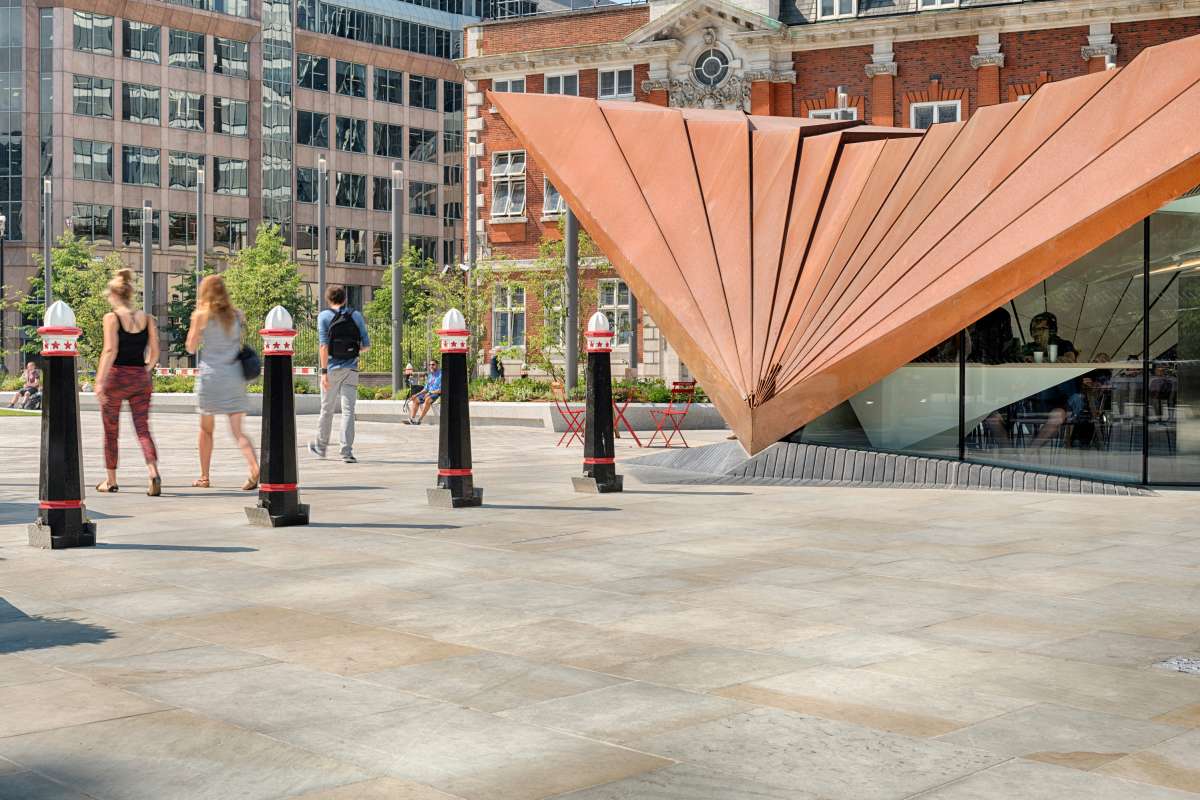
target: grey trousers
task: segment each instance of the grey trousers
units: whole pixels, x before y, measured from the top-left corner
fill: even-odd
[[[355,408],[359,375],[357,370],[345,368],[330,369],[328,374],[330,389],[322,394],[317,439],[317,446],[324,453],[330,440],[334,413],[339,400],[342,419],[341,438],[341,451],[342,456],[351,455],[355,431]]]

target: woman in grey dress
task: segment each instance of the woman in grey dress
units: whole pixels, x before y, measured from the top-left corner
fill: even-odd
[[[241,488],[248,492],[258,487],[259,469],[252,442],[242,428],[248,405],[245,379],[237,356],[241,347],[244,318],[242,312],[233,306],[222,278],[211,274],[203,279],[199,288],[197,308],[192,316],[186,346],[188,353],[198,353],[199,376],[196,388],[200,418],[199,451],[201,474],[192,486],[209,488],[215,415],[228,415],[230,429],[248,465],[249,477]]]

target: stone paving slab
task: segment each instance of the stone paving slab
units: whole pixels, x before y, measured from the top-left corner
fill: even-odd
[[[166,481],[161,499],[139,494],[139,451],[131,435],[122,444],[121,493],[86,498],[100,526],[100,547],[53,553],[29,549],[24,526],[36,510],[37,419],[4,418],[0,463],[0,798],[94,800],[271,798],[429,800],[941,800],[1180,800],[1200,797],[1200,677],[1154,666],[1167,659],[1200,658],[1200,542],[1193,493],[1164,491],[1149,497],[863,488],[644,484],[630,471],[622,495],[584,496],[570,490],[582,451],[555,447],[550,433],[483,427],[475,435],[475,472],[488,500],[482,508],[445,512],[424,503],[436,469],[436,427],[360,424],[357,466],[301,457],[300,482],[314,525],[271,531],[246,526],[241,459],[220,430],[211,491],[193,489],[195,420],[177,415],[154,418]],[[101,475],[101,450],[89,443],[83,468],[90,483]],[[83,415],[85,442],[97,442],[99,420]],[[726,433],[699,431],[693,443],[721,443]],[[640,452],[619,440],[618,467]]]

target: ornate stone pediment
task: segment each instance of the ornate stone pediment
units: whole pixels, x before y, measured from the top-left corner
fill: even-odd
[[[777,19],[722,0],[686,0],[630,33],[623,42],[630,45],[643,44],[664,39],[681,39],[689,33],[703,27],[712,27],[729,34],[764,33],[786,36],[786,27]]]
[[[733,76],[716,86],[703,86],[689,77],[685,79],[673,78],[642,81],[642,91],[667,90],[671,107],[726,109],[744,109],[748,106],[750,95],[750,81],[744,76]]]

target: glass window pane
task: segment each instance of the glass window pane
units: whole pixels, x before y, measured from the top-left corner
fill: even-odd
[[[1148,444],[1148,478],[1150,482],[1200,483],[1200,402],[1200,197],[1187,197],[1168,204],[1150,218],[1150,300],[1149,331],[1151,364],[1148,385],[1148,411],[1143,432]]]
[[[1140,481],[1142,470],[1142,402],[1143,236],[1140,222],[1000,309],[995,309],[968,329],[969,349],[965,398],[968,459],[984,462],[1121,480]]]

